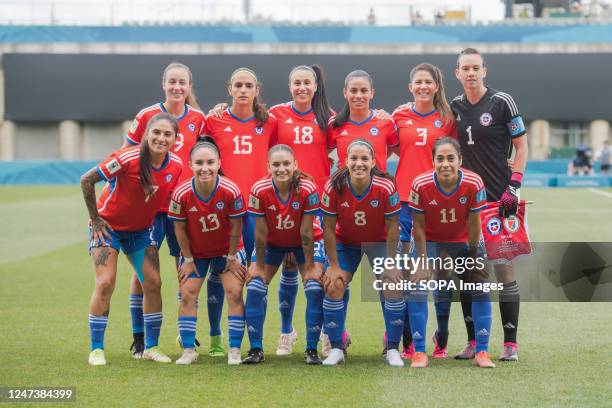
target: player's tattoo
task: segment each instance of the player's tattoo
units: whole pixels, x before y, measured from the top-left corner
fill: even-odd
[[[107,266],[107,262],[110,255],[110,249],[107,247],[100,247],[97,252],[97,253],[94,257],[94,263],[96,267],[99,266]]]
[[[92,220],[98,218],[98,214],[96,202],[95,185],[98,181],[103,181],[97,171],[97,167],[94,167],[81,176],[81,187],[85,203],[87,207],[89,215]]]
[[[154,246],[150,246],[145,249],[145,259],[150,263],[153,268],[155,272],[159,273],[160,271],[159,258],[157,247],[156,249]]]

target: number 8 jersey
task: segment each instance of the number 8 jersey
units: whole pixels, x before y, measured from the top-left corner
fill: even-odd
[[[351,187],[347,175],[347,180],[343,187],[342,192],[338,193],[332,188],[331,181],[326,184],[321,203],[321,209],[327,216],[336,216],[336,236],[339,243],[357,247],[363,243],[372,242],[386,242],[387,232],[385,218],[399,213],[400,209],[399,197],[394,184],[391,180],[376,176],[372,177],[370,185],[362,195],[356,195]]]
[[[479,212],[487,207],[486,194],[483,182],[477,174],[465,169],[460,169],[457,184],[453,191],[448,194],[441,189],[434,171],[429,171],[417,177],[414,181],[408,204],[411,209],[425,215],[425,228],[426,240],[439,243],[468,242],[468,234],[467,225],[470,212]]]

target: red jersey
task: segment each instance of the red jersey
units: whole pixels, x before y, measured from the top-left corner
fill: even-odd
[[[267,175],[267,156],[269,148],[275,144],[277,139],[277,120],[272,114],[262,127],[257,126],[255,117],[244,120],[237,118],[228,107],[223,113],[221,118],[211,115],[207,117],[206,130],[214,139],[219,147],[223,173],[237,184],[244,196],[248,195],[253,184]]]
[[[270,111],[276,118],[278,122],[278,143],[288,145],[292,147],[300,169],[314,178],[316,184],[319,192],[322,192],[325,184],[330,176],[330,170],[331,166],[327,151],[327,146],[332,143],[328,139],[328,134],[321,129],[317,123],[315,115],[312,108],[305,112],[298,111],[294,106],[293,102],[289,102],[272,107]]]
[[[205,115],[200,111],[186,104],[185,109],[183,114],[177,118],[179,131],[172,151],[181,158],[185,167],[181,180],[181,182],[192,177],[192,173],[189,167],[190,158],[189,156],[191,148],[195,145],[199,136],[203,133],[205,126]],[[162,102],[152,106],[142,109],[136,116],[132,124],[126,137],[129,142],[133,144],[140,144],[150,118],[161,112],[167,112]]]
[[[487,207],[486,194],[482,180],[477,174],[465,169],[460,169],[457,184],[454,190],[448,194],[442,191],[434,171],[427,172],[417,177],[414,181],[408,204],[412,210],[425,214],[425,232],[427,241],[444,243],[468,241],[468,220],[470,212],[478,212]]]
[[[321,209],[324,214],[337,217],[336,228],[336,236],[339,242],[345,244],[353,246],[359,246],[363,243],[370,242],[386,242],[387,232],[385,218],[398,214],[400,210],[399,198],[394,183],[390,180],[376,176],[374,176],[368,189],[360,196],[355,195],[348,180],[340,195],[331,187],[331,181],[326,184],[321,203]]]
[[[209,258],[228,255],[231,229],[230,219],[242,217],[246,213],[243,197],[235,183],[223,176],[218,176],[214,190],[209,197],[201,197],[196,190],[193,178],[184,182],[178,186],[172,196],[168,217],[177,221],[186,222],[191,252],[194,258]],[[242,240],[237,248],[242,248]]]
[[[140,163],[139,146],[131,146],[116,151],[100,163],[97,170],[99,175],[108,182],[104,187],[98,202],[98,212],[111,226],[114,230],[123,231],[139,231],[151,226],[155,216],[163,207],[167,206],[171,192],[177,184],[181,175],[183,167],[181,159],[170,151],[160,168],[151,167],[151,174],[153,178],[155,193],[151,196],[146,196],[141,184],[139,164]]]
[[[319,208],[319,198],[316,186],[312,181],[301,179],[299,192],[292,190],[287,200],[283,202],[279,196],[276,187],[271,178],[266,178],[255,183],[251,190],[248,206],[248,213],[258,217],[265,217],[268,229],[267,244],[276,247],[302,247],[300,232],[303,214],[315,215]],[[319,227],[314,230],[314,241],[322,239],[322,232]]]
[[[432,150],[437,139],[446,136],[457,138],[457,134],[454,120],[445,123],[437,110],[424,115],[414,111],[412,107],[402,108],[393,111],[393,118],[399,134],[399,161],[396,173],[396,180],[401,180],[397,186],[401,202],[408,202],[412,184],[417,176],[433,168],[432,157]]]
[[[338,167],[344,167],[346,162],[347,154],[347,149],[350,143],[356,139],[365,139],[372,144],[375,154],[376,163],[379,169],[386,172],[387,148],[397,146],[398,142],[397,132],[393,120],[389,118],[385,119],[376,118],[372,112],[367,120],[360,122],[355,122],[349,119],[344,125],[334,128],[332,124],[335,118],[331,117],[328,131],[330,135],[328,148],[332,149],[337,147],[337,153],[339,158]]]

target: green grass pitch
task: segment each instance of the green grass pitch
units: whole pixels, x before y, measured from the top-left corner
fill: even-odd
[[[128,351],[131,340],[131,328],[128,308],[128,286],[130,270],[122,255],[106,338],[107,366],[93,368],[86,365],[89,350],[87,308],[93,285],[92,269],[86,246],[86,213],[78,186],[0,187],[0,386],[76,386],[77,401],[68,406],[163,406],[268,407],[333,406],[340,407],[457,406],[485,407],[570,406],[612,406],[612,361],[610,329],[611,303],[522,303],[519,336],[521,348],[519,363],[499,363],[495,370],[480,370],[472,367],[470,362],[435,361],[425,370],[387,368],[380,357],[383,322],[379,304],[360,301],[359,275],[354,282],[347,325],[354,339],[346,365],[334,368],[308,367],[301,362],[304,343],[304,295],[300,288],[294,323],[300,335],[292,356],[281,358],[274,356],[280,323],[276,296],[278,277],[271,286],[265,340],[267,360],[263,365],[228,367],[225,358],[212,359],[203,353],[197,363],[188,367],[132,360]],[[612,194],[598,194],[586,189],[523,190],[523,197],[536,203],[530,207],[530,232],[534,241],[610,241],[612,237]],[[164,246],[161,257],[165,319],[160,341],[161,348],[175,359],[180,355],[173,342],[177,333],[177,284],[172,262]],[[449,352],[454,353],[464,345],[465,337],[459,304],[454,304],[451,314]],[[495,304],[491,350],[493,357],[499,355],[502,333]],[[200,312],[198,338],[208,344],[206,312],[203,305]],[[433,331],[435,316],[430,308],[429,333]],[[249,343],[245,337],[243,355]]]

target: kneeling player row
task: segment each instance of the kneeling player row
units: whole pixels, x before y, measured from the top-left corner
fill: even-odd
[[[252,347],[243,363],[263,362],[262,336],[267,286],[285,256],[293,254],[304,279],[307,302],[307,347],[305,358],[308,364],[320,364],[316,349],[321,327],[327,332],[332,348],[323,365],[335,365],[344,360],[342,345],[346,306],[342,299],[362,256],[360,246],[365,242],[386,242],[387,256],[395,257],[399,235],[399,199],[392,178],[376,168],[374,149],[366,140],[356,140],[348,146],[346,164],[332,176],[323,193],[321,209],[325,215],[323,232],[315,215],[320,205],[316,188],[308,176],[300,173],[290,147],[282,145],[274,146],[268,154],[271,178],[263,179],[252,187],[247,211],[255,217],[255,249],[251,265],[247,274],[240,233],[245,206],[238,187],[220,174],[219,152],[212,142],[199,143],[191,150],[190,161],[193,178],[176,187],[168,214],[176,220],[175,229],[182,254],[179,276],[181,295],[179,326],[184,352],[177,363],[187,364],[195,360],[196,298],[208,269],[219,276],[228,299],[229,364],[241,363],[240,346],[246,324]],[[161,115],[156,121],[151,120],[147,143],[119,152],[85,175],[82,184],[91,219],[91,250],[96,272],[96,286],[90,308],[91,348],[90,365],[104,364],[103,343],[119,248],[123,248],[135,268],[144,291],[144,358],[162,362],[171,361],[156,346],[162,319],[159,270],[154,228],[132,228],[138,222],[153,218],[178,177],[171,163],[180,161],[167,151],[176,133],[176,121],[169,115]],[[435,172],[425,174],[415,180],[410,206],[415,212],[414,235],[418,252],[425,253],[425,241],[456,242],[476,248],[479,234],[467,232],[480,229],[478,211],[485,206],[485,194],[479,176],[460,168],[461,156],[456,141],[446,138],[437,143],[433,153]],[[406,307],[401,293],[384,293],[384,314],[388,339],[387,363],[394,366],[403,366],[398,349]],[[486,352],[490,326],[490,303],[485,293],[473,308],[479,334],[477,361],[480,366],[493,366]],[[411,321],[416,348],[420,348],[415,333],[424,333],[423,302],[414,301],[415,319]],[[100,178],[111,180],[104,191],[98,214],[92,187]],[[383,280],[399,280],[399,270],[383,273]],[[424,345],[422,351],[417,349],[416,366],[423,365]],[[247,289],[246,305],[241,296],[246,283]],[[327,253],[327,261],[323,255],[321,237]],[[120,200],[122,196],[131,197],[131,203]],[[428,273],[420,270],[415,277]],[[428,202],[429,195],[437,197]]]

